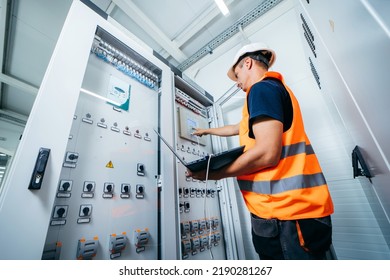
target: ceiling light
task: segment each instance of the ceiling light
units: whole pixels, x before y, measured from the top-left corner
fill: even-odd
[[[228,8],[224,2],[224,0],[214,0],[221,12],[224,16],[230,15],[228,14],[230,13],[228,9]]]

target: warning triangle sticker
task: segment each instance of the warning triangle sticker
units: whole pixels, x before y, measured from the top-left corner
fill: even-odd
[[[106,166],[108,168],[114,168],[112,161],[109,161]]]

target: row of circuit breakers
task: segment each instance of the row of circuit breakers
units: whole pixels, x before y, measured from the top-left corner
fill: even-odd
[[[93,238],[88,240],[84,238],[79,239],[77,246],[76,259],[81,260],[91,260],[97,255],[99,246],[99,240],[98,236],[94,236]],[[124,232],[120,234],[111,234],[109,237],[109,248],[110,258],[113,259],[120,257],[123,250],[125,250],[128,245],[129,240],[128,239],[127,234],[128,233]],[[139,253],[145,250],[145,247],[148,243],[150,236],[148,229],[143,230],[138,230],[134,231],[133,238],[133,243],[136,249],[136,252]],[[49,260],[60,259],[62,243],[57,241],[55,244],[50,244],[45,246],[42,257],[42,260]]]

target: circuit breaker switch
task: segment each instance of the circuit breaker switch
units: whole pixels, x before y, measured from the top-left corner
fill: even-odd
[[[98,245],[98,239],[99,238],[95,237],[91,240],[86,240],[83,238],[78,241],[77,256],[76,256],[78,260],[89,260],[96,256]]]
[[[111,253],[111,259],[121,256],[121,252],[126,248],[127,239],[126,232],[122,232],[124,233],[117,235],[118,234],[114,234],[110,235],[110,245],[109,249]]]
[[[147,228],[143,230],[139,230],[139,229],[134,232],[134,244],[136,248],[136,252],[138,253],[143,251],[145,250],[145,246],[149,241],[150,235],[148,230]]]

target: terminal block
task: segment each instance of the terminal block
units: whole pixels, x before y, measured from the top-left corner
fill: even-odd
[[[98,245],[98,237],[96,236],[91,240],[87,240],[84,238],[83,238],[78,241],[77,254],[76,256],[78,260],[90,260],[94,257],[96,256]]]
[[[190,230],[191,236],[197,235],[196,234],[196,233],[199,229],[199,221],[197,220],[192,220],[194,221],[190,221]]]
[[[182,238],[185,238],[190,231],[190,224],[187,220],[186,222],[181,222],[180,227],[181,225],[181,234]]]
[[[203,219],[199,221],[199,232],[202,233],[206,230],[206,220]]]
[[[193,237],[193,239],[192,237],[190,241],[191,243],[191,247],[192,253],[193,255],[197,253],[197,251],[200,247],[200,241],[199,237]]]
[[[219,219],[218,218],[214,218],[212,221],[212,229],[216,229],[218,227],[219,223]]]
[[[134,244],[136,248],[136,252],[139,253],[145,250],[145,245],[149,242],[150,236],[149,230],[147,228],[143,230],[137,229],[134,233]]]
[[[126,232],[122,232],[124,233],[118,235],[116,234],[111,234],[110,237],[110,244],[109,249],[111,253],[110,257],[113,259],[121,256],[121,252],[126,248],[127,239]]]
[[[204,251],[206,249],[204,248],[208,248],[210,247],[209,244],[209,236],[207,235],[203,235],[201,236],[200,237],[200,251]]]
[[[188,255],[188,254],[191,250],[191,243],[190,241],[186,239],[187,240],[182,240],[181,245],[183,259],[189,256]]]
[[[221,239],[221,234],[219,232],[215,232],[214,235],[214,242],[216,246],[220,241]]]

